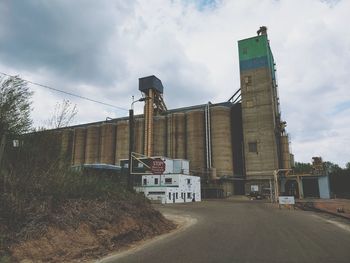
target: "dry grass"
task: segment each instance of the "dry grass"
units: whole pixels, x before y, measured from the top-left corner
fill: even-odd
[[[27,136],[25,143],[20,149],[8,150],[5,168],[0,173],[0,188],[4,191],[0,191],[0,262],[12,262],[27,259],[37,262],[65,262],[84,257],[97,257],[135,241],[150,237],[170,230],[175,226],[163,217],[159,212],[154,210],[146,199],[142,196],[126,190],[122,183],[126,179],[119,176],[104,176],[97,174],[84,174],[71,170],[63,161],[59,154],[59,148],[55,134],[45,133],[40,136],[36,135]]]

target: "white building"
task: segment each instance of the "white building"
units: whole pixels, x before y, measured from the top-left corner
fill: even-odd
[[[134,188],[136,191],[141,192],[150,200],[158,201],[165,204],[172,203],[197,202],[201,200],[200,177],[189,175],[189,162],[186,160],[179,160],[181,159],[172,160],[168,158],[164,159],[166,166],[164,174],[160,175],[142,175],[142,186]]]

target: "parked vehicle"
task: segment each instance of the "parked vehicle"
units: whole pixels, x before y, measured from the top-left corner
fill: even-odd
[[[263,196],[258,192],[250,192],[249,197],[256,200],[262,200],[263,198]]]

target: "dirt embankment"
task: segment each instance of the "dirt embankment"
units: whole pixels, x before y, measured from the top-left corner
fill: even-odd
[[[309,199],[311,200],[306,200],[300,201],[297,203],[297,207],[304,210],[309,210],[327,213],[341,217],[345,218],[350,219],[350,200],[348,199]]]
[[[136,241],[143,240],[164,233],[168,232],[176,227],[173,223],[166,219],[145,200],[139,198],[131,201],[98,201],[68,200],[54,210],[49,213],[40,215],[36,214],[22,226],[17,233],[12,233],[3,226],[0,229],[2,235],[7,235],[8,239],[7,256],[3,257],[3,261],[16,262],[24,260],[26,262],[81,262],[82,259],[93,259],[106,255],[112,251],[116,251],[131,244]]]

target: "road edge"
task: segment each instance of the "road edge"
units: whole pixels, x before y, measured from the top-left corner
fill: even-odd
[[[350,223],[350,218],[339,213],[329,211],[315,207],[313,202],[309,202],[308,204],[304,203],[304,204],[301,202],[297,202],[296,205],[296,207],[304,211],[310,211],[318,213],[322,213],[334,216],[340,218],[344,219],[349,220]]]
[[[121,250],[113,253],[101,259],[91,262],[100,263],[110,263],[115,261],[121,258],[146,248],[150,246],[155,243],[170,237],[181,232],[197,223],[198,221],[197,219],[192,217],[189,215],[183,215],[173,214],[168,212],[163,214],[163,216],[177,225],[175,229],[167,233],[148,239],[136,242],[128,247]]]

